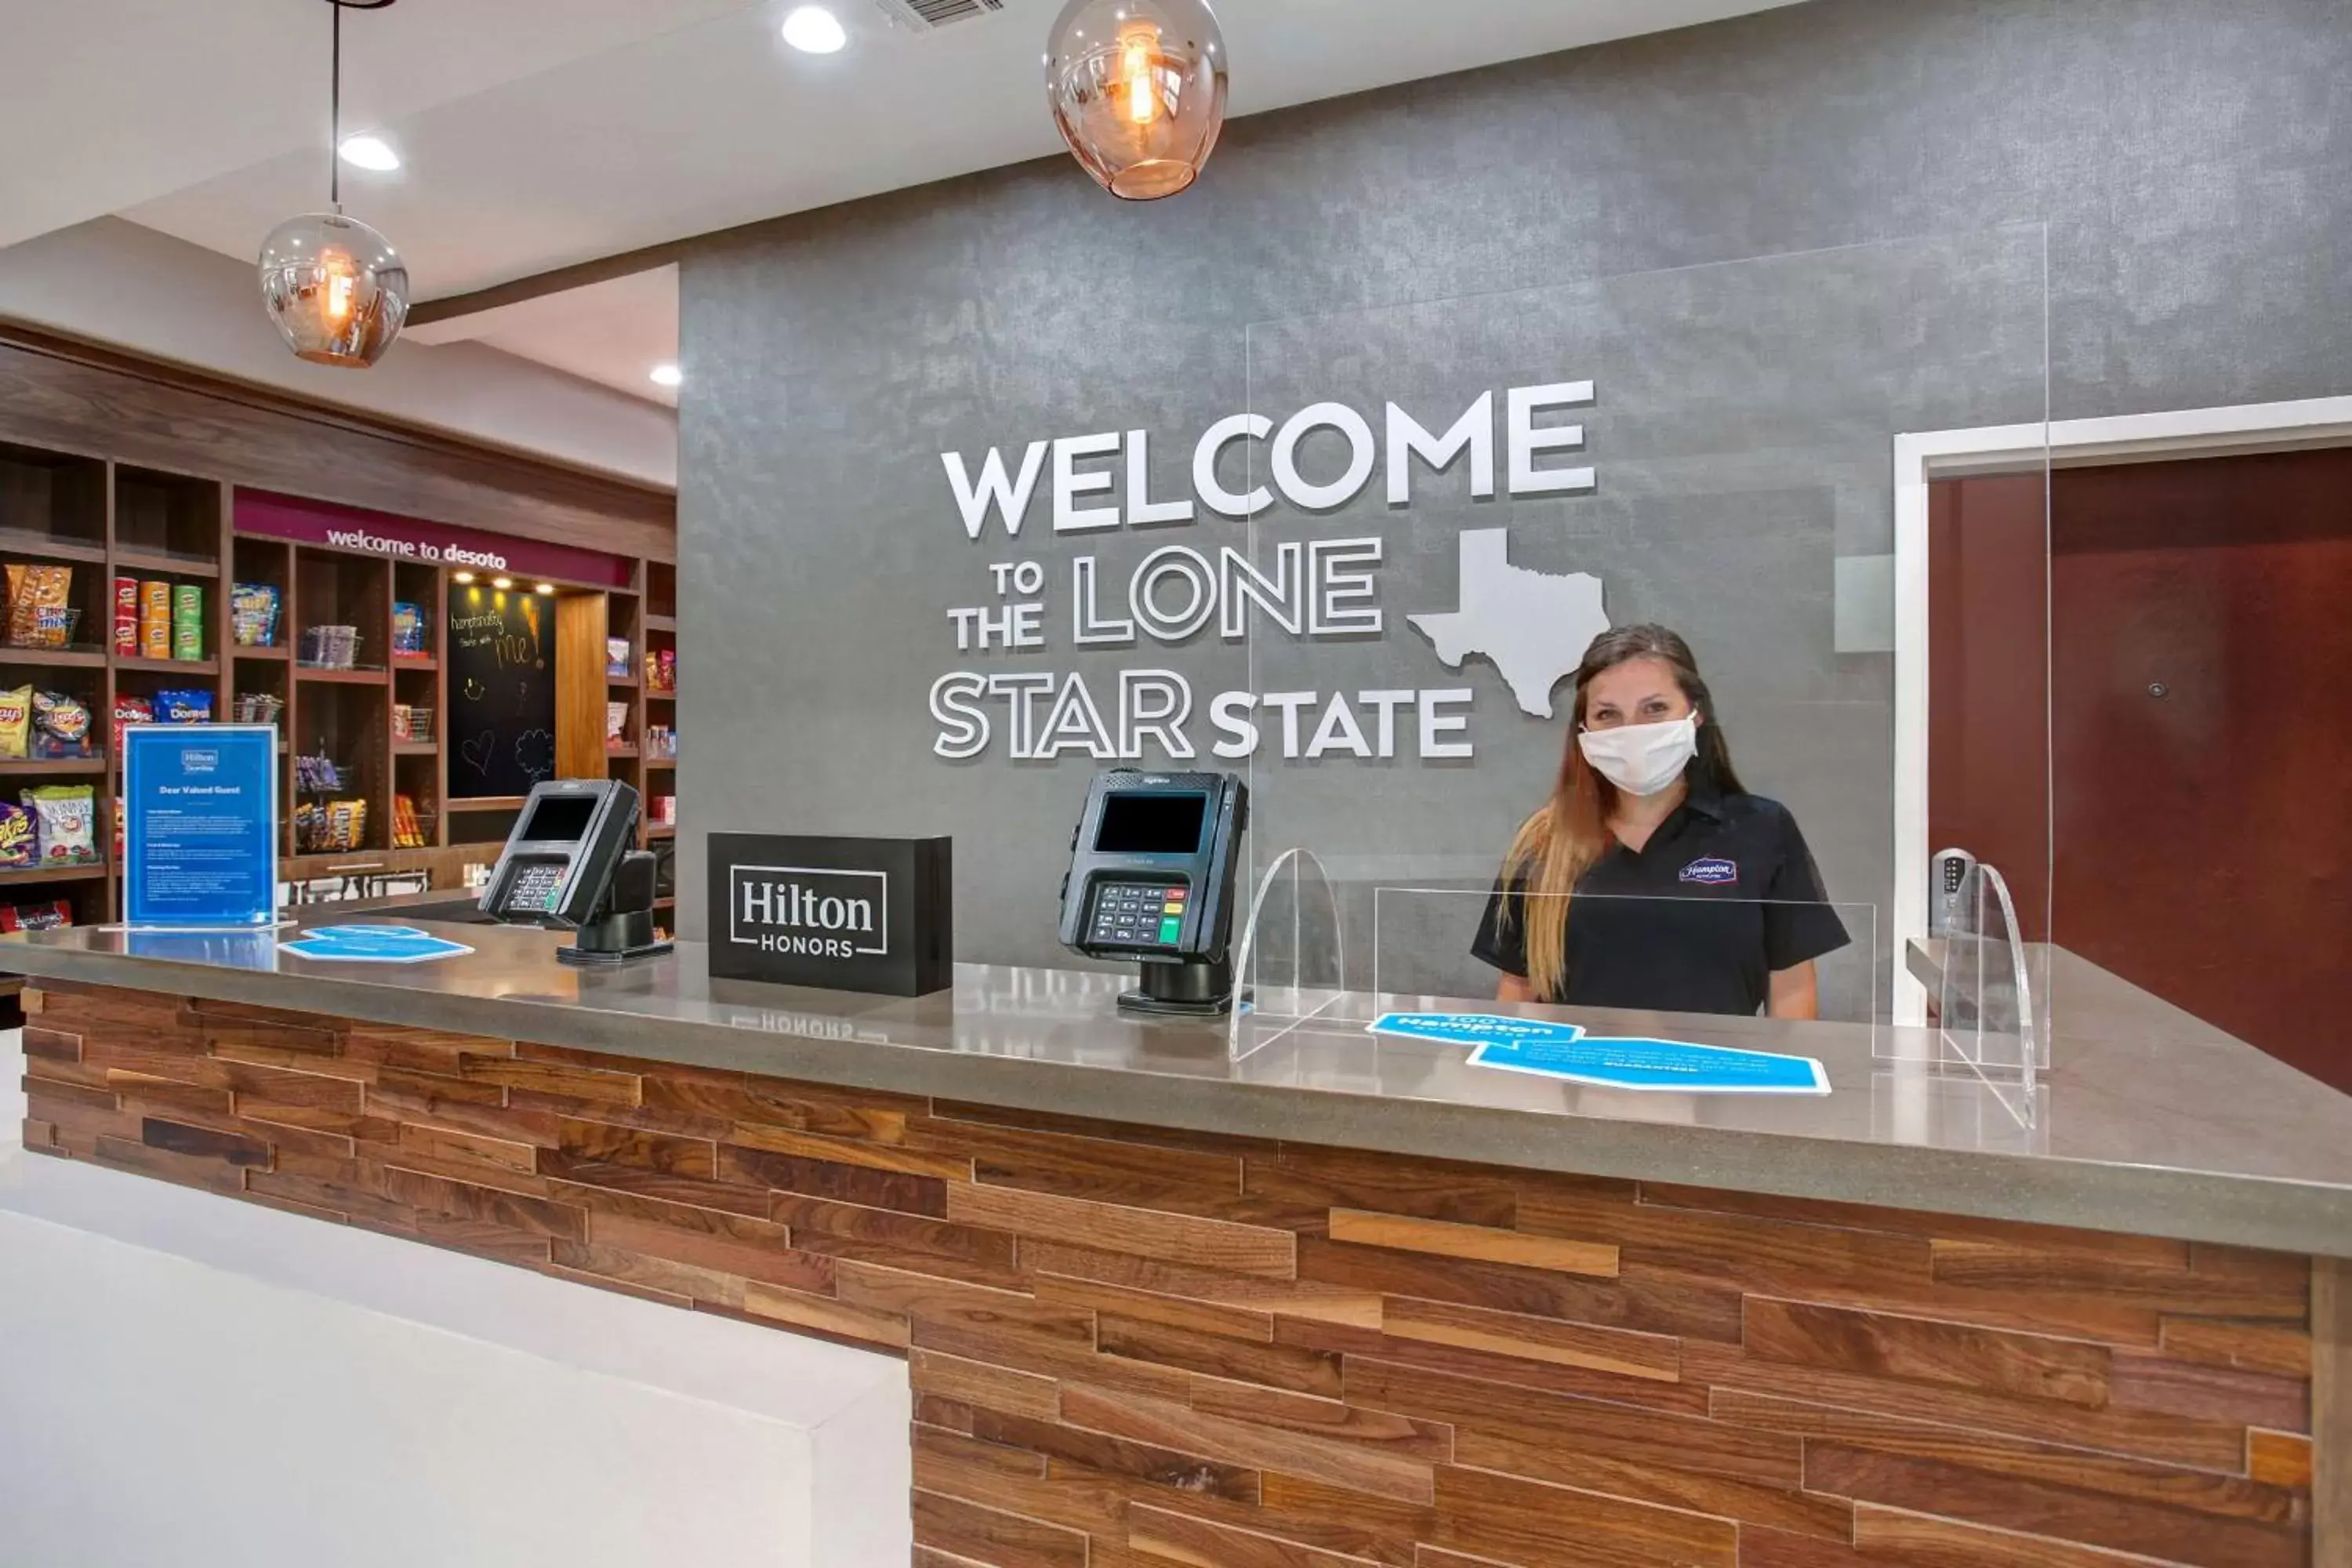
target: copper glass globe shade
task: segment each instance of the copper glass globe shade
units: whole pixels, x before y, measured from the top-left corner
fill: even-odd
[[[1227,84],[1224,44],[1207,0],[1068,0],[1051,34],[1045,62],[1048,93],[1057,127],[1080,163],[1106,188],[1125,200],[1152,200],[1178,194],[1192,184],[1215,146],[1224,115]]]
[[[377,362],[403,328],[408,311],[410,283],[404,264],[388,239],[369,226],[336,213],[315,213],[288,220],[269,234],[259,255],[260,287],[268,313],[292,351],[303,361],[364,369]]]

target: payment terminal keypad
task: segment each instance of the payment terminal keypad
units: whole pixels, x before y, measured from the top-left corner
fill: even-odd
[[[1179,944],[1190,889],[1182,883],[1120,879],[1097,884],[1087,941],[1089,945],[1141,948],[1174,948]]]
[[[507,892],[506,910],[518,912],[542,912],[555,908],[566,867],[555,863],[527,864],[517,870]]]

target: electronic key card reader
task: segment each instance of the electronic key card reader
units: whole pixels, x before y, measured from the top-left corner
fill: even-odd
[[[1231,1009],[1234,987],[1229,952],[1240,841],[1247,823],[1247,787],[1237,775],[1206,773],[1155,773],[1120,768],[1096,776],[1073,839],[1074,861],[1064,883],[1059,936],[1065,945],[1087,957],[1140,963],[1140,986],[1118,998],[1120,1007],[1144,1012],[1213,1016]]]
[[[503,923],[577,930],[575,942],[557,953],[565,963],[607,965],[671,951],[672,943],[657,938],[652,921],[654,857],[634,847],[639,805],[634,787],[615,780],[577,779],[540,782],[534,786],[479,898],[480,911]]]

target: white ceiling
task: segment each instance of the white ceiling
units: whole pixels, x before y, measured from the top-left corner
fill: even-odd
[[[1060,146],[1045,108],[1039,58],[1060,0],[1008,0],[1003,13],[918,37],[894,28],[871,0],[826,0],[852,34],[849,48],[830,58],[796,54],[778,36],[787,0],[402,0],[387,11],[350,13],[345,24],[346,130],[374,129],[395,145],[406,165],[392,175],[343,171],[348,210],[386,232],[407,258],[420,300],[446,297],[660,242],[1050,153]],[[324,205],[325,5],[308,0],[0,0],[0,27],[45,69],[0,93],[0,245],[106,210],[242,260],[282,217]],[[1796,0],[1218,0],[1233,67],[1231,111],[1237,116],[1423,77],[1791,4]],[[424,341],[479,340],[652,399],[646,368],[677,352],[673,272],[517,308]]]

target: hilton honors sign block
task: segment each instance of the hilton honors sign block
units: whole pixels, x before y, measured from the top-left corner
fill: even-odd
[[[946,988],[952,981],[951,839],[891,839],[715,834],[709,838],[710,973],[718,977],[901,995],[920,995]]]

